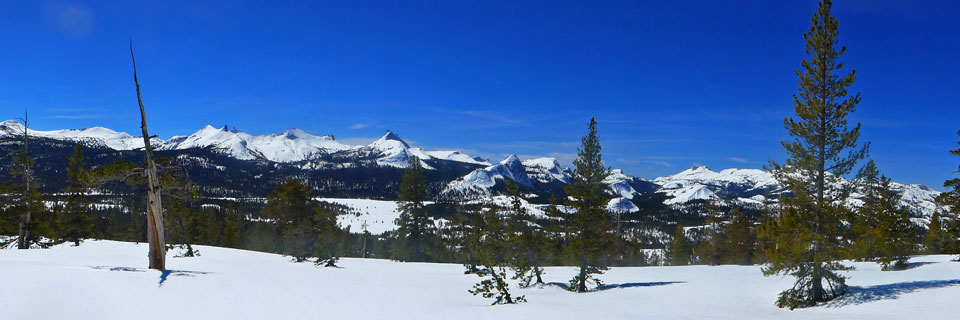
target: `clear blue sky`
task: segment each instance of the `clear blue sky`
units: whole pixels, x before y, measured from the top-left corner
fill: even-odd
[[[138,118],[127,46],[133,36],[151,129],[162,138],[194,132],[204,125],[226,125],[257,135],[296,127],[355,143],[374,139],[389,129],[418,145],[430,148],[455,148],[499,160],[506,154],[556,157],[569,162],[591,116],[597,117],[607,163],[646,178],[675,173],[697,163],[720,169],[731,167],[759,168],[769,159],[782,160],[783,118],[792,114],[792,95],[797,88],[795,72],[803,55],[803,37],[817,1],[762,1],[628,1],[624,2],[504,1],[342,1],[330,2],[298,1],[282,5],[269,1],[196,2],[192,1],[129,1],[84,3],[31,1],[1,1],[0,10],[0,119],[17,118],[28,107],[37,130],[102,126],[136,134]],[[873,141],[872,156],[894,180],[938,187],[955,171],[960,160],[946,152],[957,143],[960,124],[959,6],[953,1],[847,0],[835,4],[847,65],[858,69],[859,79],[854,87],[864,98],[853,120],[864,123],[862,139]]]

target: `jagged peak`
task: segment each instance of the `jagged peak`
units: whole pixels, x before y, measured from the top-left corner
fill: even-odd
[[[410,148],[409,144],[408,144],[396,134],[389,130],[387,130],[384,135],[372,143],[371,145],[380,145],[386,142],[395,141],[393,142],[398,142],[402,144],[404,148]]]
[[[502,165],[522,164],[518,156],[514,154],[511,154],[499,163]]]
[[[387,130],[382,137],[377,140],[388,140],[403,141],[398,135],[389,130]]]

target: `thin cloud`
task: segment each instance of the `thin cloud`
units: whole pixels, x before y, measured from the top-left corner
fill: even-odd
[[[734,162],[745,163],[751,163],[750,161],[744,158],[738,157],[728,157],[727,159]]]
[[[349,127],[349,128],[353,130],[357,130],[366,128],[370,127],[370,124],[366,123],[357,123],[353,125]]]
[[[504,125],[513,126],[525,124],[520,118],[514,117],[507,117],[498,112],[494,112],[483,110],[464,110],[435,107],[429,109],[432,111],[442,113],[465,116],[485,121],[482,125],[494,127]]]
[[[654,160],[648,160],[650,161],[646,161],[646,163],[659,166],[665,167],[669,168],[674,166],[668,162],[664,161]]]
[[[93,30],[94,22],[93,14],[86,7],[70,4],[54,4],[49,6],[50,16],[53,23],[58,27],[60,31],[70,36],[79,38],[87,35]]]

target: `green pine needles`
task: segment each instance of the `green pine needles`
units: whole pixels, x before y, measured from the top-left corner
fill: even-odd
[[[588,134],[582,138],[581,145],[578,149],[578,158],[574,161],[573,182],[565,187],[565,191],[572,200],[568,201],[568,205],[576,211],[570,218],[570,242],[568,246],[569,255],[579,267],[579,272],[570,282],[569,290],[576,292],[588,292],[587,284],[592,282],[596,285],[601,285],[600,281],[596,276],[606,271],[605,257],[607,250],[613,242],[612,235],[608,233],[609,225],[606,215],[606,206],[610,198],[603,183],[610,173],[609,168],[605,167],[602,160],[601,147],[597,133],[597,122],[592,118],[588,127]]]
[[[849,128],[847,118],[855,109],[860,100],[860,94],[849,94],[848,89],[855,81],[855,69],[846,74],[839,72],[845,64],[838,59],[846,49],[838,44],[838,21],[831,14],[831,0],[822,0],[811,21],[812,25],[804,35],[807,57],[802,60],[802,68],[798,72],[799,91],[794,97],[795,117],[784,119],[784,125],[793,140],[781,142],[789,156],[783,164],[771,161],[770,169],[789,193],[781,197],[779,212],[760,230],[765,242],[775,244],[763,250],[769,262],[763,269],[764,275],[790,275],[796,278],[794,286],[780,294],[776,305],[789,308],[806,307],[836,298],[846,292],[845,278],[838,272],[850,269],[835,260],[841,257],[842,217],[848,216],[848,209],[843,206],[851,190],[839,186],[839,179],[853,171],[858,161],[867,155],[869,143],[862,145],[858,143],[860,124]]]

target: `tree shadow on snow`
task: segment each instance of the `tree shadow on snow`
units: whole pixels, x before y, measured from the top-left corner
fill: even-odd
[[[193,277],[199,274],[209,274],[210,272],[189,271],[177,270],[161,270],[160,280],[158,285],[160,288],[170,275],[176,276],[180,276]]]
[[[668,281],[666,282],[641,282],[633,283],[611,284],[607,284],[599,286],[591,290],[591,292],[625,288],[644,287],[662,286],[667,285],[681,283],[685,283],[685,281]],[[561,288],[565,290],[569,290],[569,284],[565,283],[555,282],[550,282],[543,285],[546,286],[553,286]]]
[[[634,283],[612,284],[608,284],[599,286],[593,290],[595,291],[601,291],[613,289],[623,288],[644,287],[661,286],[680,283],[685,283],[685,281],[669,281],[665,282],[646,282]]]
[[[838,308],[850,305],[857,305],[876,301],[897,299],[901,295],[915,292],[926,289],[930,289],[954,286],[960,285],[960,279],[954,279],[952,280],[918,281],[908,282],[903,282],[865,287],[853,286],[849,287],[847,294],[834,300],[824,304],[825,307]]]
[[[920,267],[926,265],[930,264],[934,264],[936,262],[908,262],[904,268],[904,269],[898,271],[908,270]]]
[[[209,274],[212,272],[189,271],[181,270],[160,270],[161,274],[160,275],[159,282],[158,286],[162,287],[163,283],[166,281],[169,276],[181,276],[192,277],[196,275]],[[91,266],[90,268],[98,270],[120,271],[125,272],[146,272],[147,270],[139,268],[129,267],[103,266]]]

